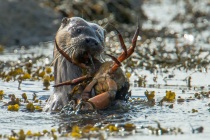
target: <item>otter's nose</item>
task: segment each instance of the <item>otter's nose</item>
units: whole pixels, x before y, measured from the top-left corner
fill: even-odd
[[[85,38],[85,44],[89,46],[97,46],[99,44],[98,41],[93,38]]]

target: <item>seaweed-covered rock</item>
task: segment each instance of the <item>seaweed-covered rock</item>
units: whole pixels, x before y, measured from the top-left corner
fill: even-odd
[[[108,21],[113,23],[118,23],[135,24],[139,16],[141,19],[145,19],[146,17],[141,9],[141,4],[142,6],[143,1],[135,0],[103,0],[105,1],[99,0],[79,0],[75,1],[63,0],[40,0],[42,3],[50,7],[53,7],[58,11],[65,17],[79,16],[82,17],[87,20],[100,20],[101,25],[103,21],[107,23]]]

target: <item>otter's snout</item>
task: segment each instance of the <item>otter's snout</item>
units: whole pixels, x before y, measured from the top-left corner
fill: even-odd
[[[90,45],[91,46],[96,45],[96,46],[100,44],[94,39],[92,38],[85,38],[85,43],[89,46]]]
[[[82,45],[85,46],[86,49],[91,49],[89,50],[93,49],[97,49],[100,50],[101,49],[101,45],[100,44],[95,38],[87,37],[85,38],[83,38]]]

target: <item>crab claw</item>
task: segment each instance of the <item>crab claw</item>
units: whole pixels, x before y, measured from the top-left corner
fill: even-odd
[[[97,109],[106,109],[110,104],[110,94],[107,92],[105,92],[89,99],[88,101],[92,102],[95,106]]]
[[[114,100],[116,93],[117,89],[117,85],[115,81],[111,79],[107,79],[106,81],[108,85],[109,89],[107,92],[104,92],[100,94],[89,99],[88,101],[92,102],[96,108],[97,109],[105,109],[110,105],[112,100]]]

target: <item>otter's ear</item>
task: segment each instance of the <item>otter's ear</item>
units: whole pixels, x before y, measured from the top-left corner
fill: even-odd
[[[62,24],[65,25],[69,22],[69,19],[66,17],[65,16],[62,20]]]

